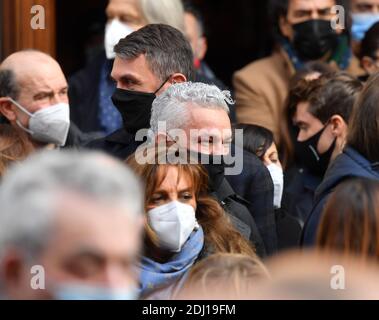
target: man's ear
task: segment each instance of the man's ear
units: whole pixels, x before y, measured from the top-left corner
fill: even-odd
[[[336,145],[332,158],[333,160],[340,153],[342,152],[346,144],[348,126],[342,117],[338,115],[334,115],[331,119],[332,129],[332,135],[335,137]]]
[[[336,138],[343,137],[346,135],[347,131],[347,125],[343,118],[339,115],[333,115],[330,121],[332,126],[332,132],[333,134]]]
[[[370,75],[375,73],[377,70],[377,69],[371,57],[364,56],[361,61],[362,68]]]
[[[11,122],[13,122],[17,120],[17,118],[16,114],[14,110],[13,104],[9,101],[9,99],[5,97],[1,97],[0,100],[0,114],[1,114]]]
[[[176,73],[171,76],[170,77],[169,81],[167,81],[164,85],[156,94],[157,96],[161,94],[165,91],[172,85],[176,83],[180,83],[187,82],[187,77],[180,73]]]
[[[279,21],[279,27],[282,35],[289,39],[291,42],[293,38],[293,32],[291,24],[290,24],[285,16],[280,16]]]
[[[176,73],[171,76],[171,84],[178,83],[188,82],[187,81],[187,80],[186,76],[180,73]]]

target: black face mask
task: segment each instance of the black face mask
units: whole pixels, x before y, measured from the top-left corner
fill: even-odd
[[[208,164],[204,165],[209,177],[209,187],[210,191],[217,191],[221,185],[222,182],[225,176],[225,164],[223,160],[218,164],[215,164],[212,158],[210,158],[210,164]]]
[[[199,153],[192,151],[189,152],[191,158],[194,162],[196,158],[197,163],[202,164],[204,168],[207,172],[209,177],[209,188],[210,192],[214,192],[218,190],[225,176],[225,167],[226,165],[224,160],[224,156],[208,155]]]
[[[122,117],[124,129],[128,132],[134,134],[141,129],[146,129],[150,127],[150,123],[151,115],[152,104],[156,97],[156,93],[166,84],[170,77],[153,93],[149,93],[127,90],[121,89],[117,89],[112,96],[113,103],[120,113]]]
[[[321,137],[327,126],[325,126],[322,130],[307,140],[302,142],[296,142],[296,157],[309,171],[312,174],[319,177],[323,177],[329,165],[336,143],[336,138],[330,147],[325,153],[321,154],[317,151],[317,146]]]
[[[338,47],[338,35],[331,25],[331,21],[319,19],[320,20],[310,20],[293,25],[294,35],[293,45],[300,59],[304,61],[317,60],[325,56],[328,52],[332,52]]]

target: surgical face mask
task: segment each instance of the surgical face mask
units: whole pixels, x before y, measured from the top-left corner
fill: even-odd
[[[148,222],[150,226],[156,234],[162,248],[174,252],[180,252],[183,246],[193,231],[199,227],[196,219],[194,207],[177,201],[173,201],[165,205],[160,206],[148,211]]]
[[[116,55],[114,51],[114,47],[117,45],[120,40],[124,38],[130,34],[134,32],[134,30],[125,23],[123,23],[117,18],[116,18],[111,21],[107,23],[105,30],[105,46],[106,56],[109,60],[113,59],[117,56]]]
[[[26,128],[17,120],[16,122],[21,129],[30,134],[33,140],[44,143],[53,144],[60,146],[64,146],[66,142],[70,126],[70,116],[69,105],[66,103],[61,103],[45,108],[34,113],[33,114],[29,112],[17,102],[10,98],[9,99],[14,105],[30,117],[28,129]]]
[[[130,288],[110,288],[91,285],[77,284],[72,283],[70,284],[64,284],[54,285],[52,291],[53,299],[58,300],[90,300],[88,301],[97,300],[136,300],[138,297],[138,290],[132,287]]]
[[[304,61],[315,60],[321,59],[323,57],[329,52],[333,52],[338,46],[338,35],[331,25],[331,21],[320,19],[316,20],[308,20],[304,22],[295,24],[293,25],[294,35],[293,45],[300,59]]]
[[[379,21],[379,14],[365,13],[357,13],[352,15],[353,21],[352,32],[352,36],[354,40],[359,42],[363,40],[365,34],[375,23]]]
[[[271,164],[266,168],[269,170],[274,186],[274,202],[273,204],[275,209],[277,209],[281,208],[281,204],[284,186],[284,178],[283,171],[281,167],[275,164]]]

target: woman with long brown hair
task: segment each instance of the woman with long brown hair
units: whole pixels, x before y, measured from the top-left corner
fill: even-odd
[[[328,201],[325,207],[318,230],[317,247],[324,251],[335,251],[349,255],[356,255],[364,259],[371,258],[379,259],[379,182],[374,180],[357,178],[342,183],[337,188]]]
[[[141,294],[145,295],[152,290],[169,285],[183,279],[192,266],[198,261],[212,254],[219,253],[236,253],[256,257],[255,252],[248,242],[232,225],[227,215],[216,201],[208,193],[208,178],[205,170],[200,165],[190,164],[188,152],[179,152],[176,164],[169,161],[170,153],[150,151],[145,154],[137,154],[130,157],[127,163],[142,179],[146,185],[145,206],[147,216],[146,223],[145,251],[141,268]]]
[[[27,134],[20,130],[11,126],[10,124],[0,124],[0,178],[2,177],[7,169],[12,163],[24,160],[28,155],[34,151],[34,147],[28,138]]]

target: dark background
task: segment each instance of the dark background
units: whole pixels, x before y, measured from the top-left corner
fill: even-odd
[[[209,44],[209,49],[206,60],[221,80],[230,86],[233,72],[253,61],[269,54],[271,47],[272,38],[269,31],[268,12],[268,1],[261,0],[191,0],[203,14],[206,26]],[[104,27],[106,22],[105,10],[108,0],[77,0],[72,7],[73,1],[57,1],[57,57],[68,77],[81,68],[102,48],[103,42]]]

